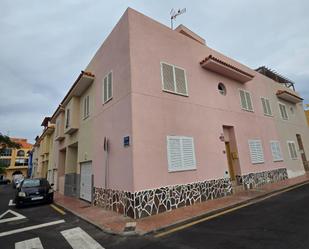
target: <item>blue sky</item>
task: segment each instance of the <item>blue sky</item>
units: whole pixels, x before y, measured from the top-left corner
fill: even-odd
[[[82,69],[84,69],[101,44],[115,25],[127,7],[131,7],[168,26],[170,25],[169,13],[172,8],[187,8],[187,12],[176,19],[175,26],[182,23],[205,39],[209,46],[245,64],[254,69],[264,64],[296,82],[296,90],[300,92],[306,103],[309,103],[309,25],[309,2],[304,0],[296,0],[292,2],[287,0],[270,0],[248,1],[244,0],[222,1],[207,1],[203,0],[185,1],[174,1],[143,0],[135,1],[69,0],[64,1],[58,0],[51,1],[31,0],[1,0],[0,5],[0,28],[1,32],[0,47],[0,132],[7,133],[12,136],[25,137],[33,141],[34,137],[42,132],[40,125],[44,117],[52,114]]]

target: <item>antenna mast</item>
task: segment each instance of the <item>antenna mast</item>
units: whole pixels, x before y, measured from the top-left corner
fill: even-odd
[[[173,22],[176,18],[178,16],[186,12],[186,8],[182,8],[184,9],[178,9],[177,13],[174,9],[171,9],[170,13],[171,19],[170,17],[171,21],[171,29],[173,29]]]

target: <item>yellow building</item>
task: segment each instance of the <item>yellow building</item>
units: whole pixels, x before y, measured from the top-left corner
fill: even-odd
[[[24,177],[27,177],[28,169],[29,154],[32,149],[32,144],[28,143],[27,139],[19,138],[9,138],[13,141],[20,144],[22,146],[18,149],[12,148],[4,148],[0,155],[0,164],[1,166],[5,166],[6,168],[4,175],[5,178],[8,179],[12,180],[12,176],[15,174],[23,174]]]
[[[33,174],[34,177],[37,177],[48,178],[48,171],[51,167],[53,160],[53,155],[52,151],[53,147],[53,143],[54,137],[53,138],[54,130],[54,124],[50,124],[50,117],[45,117],[41,125],[41,126],[45,127],[41,135],[36,143],[36,147],[35,147],[37,154],[34,158],[34,161],[37,161],[37,166],[35,167],[35,171]]]
[[[309,127],[309,109],[307,110],[305,110],[305,112],[307,120],[308,125]]]

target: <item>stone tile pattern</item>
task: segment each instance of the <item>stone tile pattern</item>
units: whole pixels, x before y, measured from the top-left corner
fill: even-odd
[[[245,175],[239,176],[237,176],[237,181],[239,184],[243,184],[245,189],[249,189],[256,188],[265,184],[270,183],[277,182],[283,180],[288,179],[287,170],[286,168],[279,168],[281,169],[276,169],[274,170],[261,172],[255,173],[250,173]]]
[[[94,195],[94,205],[103,207],[103,208],[117,212],[136,219],[153,215],[163,212],[169,211],[180,207],[192,205],[199,202],[222,197],[232,194],[232,186],[229,178],[224,178],[222,179],[212,180],[200,182],[181,185],[176,185],[164,187],[156,189],[146,190],[132,193],[128,192],[109,189],[95,188]]]

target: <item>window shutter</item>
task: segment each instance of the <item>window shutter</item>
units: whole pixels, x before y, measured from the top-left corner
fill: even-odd
[[[108,100],[112,98],[112,73],[111,71],[108,75]]]
[[[249,92],[245,92],[247,104],[247,109],[251,111],[253,110],[251,99],[250,93]]]
[[[240,90],[241,105],[243,109],[247,109],[247,105],[246,101],[245,92],[242,90]]]
[[[176,170],[182,167],[182,155],[181,142],[180,138],[176,137],[167,137],[168,153],[169,169],[172,170]]]
[[[106,102],[108,98],[107,91],[107,77],[104,78],[103,88],[104,100],[103,98],[105,104],[105,102]]]
[[[266,107],[268,115],[272,115],[272,113],[270,105],[270,101],[268,99],[264,99],[266,100]]]
[[[192,137],[172,136],[167,136],[167,141],[168,163],[168,167],[169,171],[177,171],[195,169],[196,167],[196,163],[194,147],[194,141]]]
[[[252,164],[263,163],[264,163],[264,156],[263,151],[262,144],[260,140],[249,140],[249,145],[251,160]]]
[[[268,115],[266,114],[268,114],[266,103],[266,99],[265,98],[261,98],[263,108],[264,114]]]
[[[287,120],[288,118],[285,105],[279,103],[279,106],[282,119],[283,119]]]
[[[176,67],[174,68],[175,70],[176,86],[176,92],[182,94],[187,95],[186,82],[185,74],[184,70]]]
[[[271,149],[273,160],[274,162],[278,161],[282,161],[283,159],[281,152],[280,145],[281,144],[277,141],[271,141]]]
[[[288,146],[291,159],[297,159],[297,153],[295,143],[292,141],[288,141]]]
[[[162,68],[163,86],[164,90],[165,90],[169,91],[174,92],[176,91],[175,87],[174,80],[173,66],[163,63],[161,64]]]
[[[193,138],[188,138],[185,137],[183,138],[182,139],[183,160],[183,166],[186,170],[187,169],[195,167],[196,163],[195,162],[195,158],[194,147]]]

